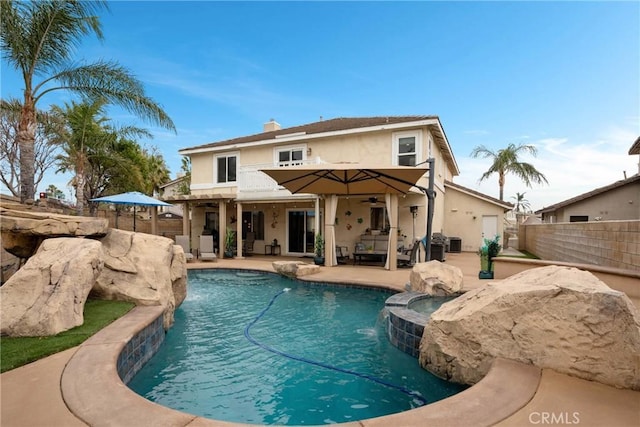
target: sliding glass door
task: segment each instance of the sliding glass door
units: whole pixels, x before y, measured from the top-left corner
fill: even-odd
[[[287,252],[292,255],[313,255],[314,249],[314,243],[315,231],[314,227],[315,219],[315,210],[297,210],[293,209],[288,211],[287,220]]]

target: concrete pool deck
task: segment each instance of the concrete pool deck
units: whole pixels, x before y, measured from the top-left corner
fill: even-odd
[[[507,363],[497,367],[479,384],[456,396],[412,411],[349,424],[362,426],[483,425],[516,426],[526,425],[573,424],[584,426],[640,426],[640,392],[619,389],[575,378],[549,370],[538,370]],[[160,425],[152,416],[146,417],[147,410],[164,412],[165,408],[142,399],[112,377],[108,388],[94,380],[99,377],[102,365],[108,365],[114,356],[103,354],[97,359],[82,360],[79,346],[0,375],[0,426],[88,426],[66,406],[74,407],[78,402],[65,402],[61,389],[62,377],[66,367],[80,367],[86,387],[77,390],[78,396],[64,395],[68,399],[92,401],[83,411],[106,414],[88,424],[117,426]],[[310,276],[308,280],[370,284],[403,290],[411,269],[387,271],[379,267],[349,265],[322,269],[320,273]],[[255,256],[243,259],[220,260],[214,263],[190,263],[188,268],[242,268],[272,271],[271,262],[283,258]],[[487,282],[477,279],[478,257],[472,253],[448,253],[446,263],[462,268],[464,275],[464,287],[467,291]],[[161,424],[178,426],[231,425],[182,414],[186,417],[163,417]],[[114,394],[124,393],[125,399],[117,405],[112,405]]]

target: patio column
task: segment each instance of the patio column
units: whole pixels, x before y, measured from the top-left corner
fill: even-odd
[[[227,226],[226,215],[226,202],[224,199],[220,199],[218,203],[220,225],[219,236],[218,243],[219,241],[219,256],[223,256],[225,249],[224,244],[226,233]]]
[[[189,206],[188,202],[185,202],[181,205],[183,205],[183,213],[182,230],[182,234],[185,235],[191,235],[190,230],[190,213]]]
[[[333,266],[337,265],[337,260],[335,248],[335,222],[338,199],[337,195],[333,194],[325,198],[325,266]]]
[[[389,219],[390,225],[387,257],[386,261],[385,268],[392,271],[397,269],[397,239],[398,231],[397,233],[398,225],[398,198],[397,194],[391,194],[387,193],[385,196],[385,200],[387,212]]]
[[[315,203],[315,207],[314,228],[314,236],[321,231],[320,222],[320,198],[317,194],[316,196]]]
[[[157,235],[158,233],[158,221],[157,206],[151,206],[151,234],[153,235]]]
[[[242,203],[236,202],[237,213],[236,211],[237,218],[236,234],[237,254],[236,258],[243,259],[242,248],[243,244],[242,243],[242,214],[243,210],[242,207]]]

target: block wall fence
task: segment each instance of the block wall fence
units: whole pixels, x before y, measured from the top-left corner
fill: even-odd
[[[589,264],[620,269],[636,271],[640,270],[640,219],[630,221],[607,221],[520,225],[518,235],[518,249],[527,251],[544,260],[549,260],[582,264]]]

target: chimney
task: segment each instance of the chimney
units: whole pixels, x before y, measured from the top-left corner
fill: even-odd
[[[263,125],[263,132],[267,132],[276,131],[281,129],[281,124],[277,123],[273,118],[268,122]]]

